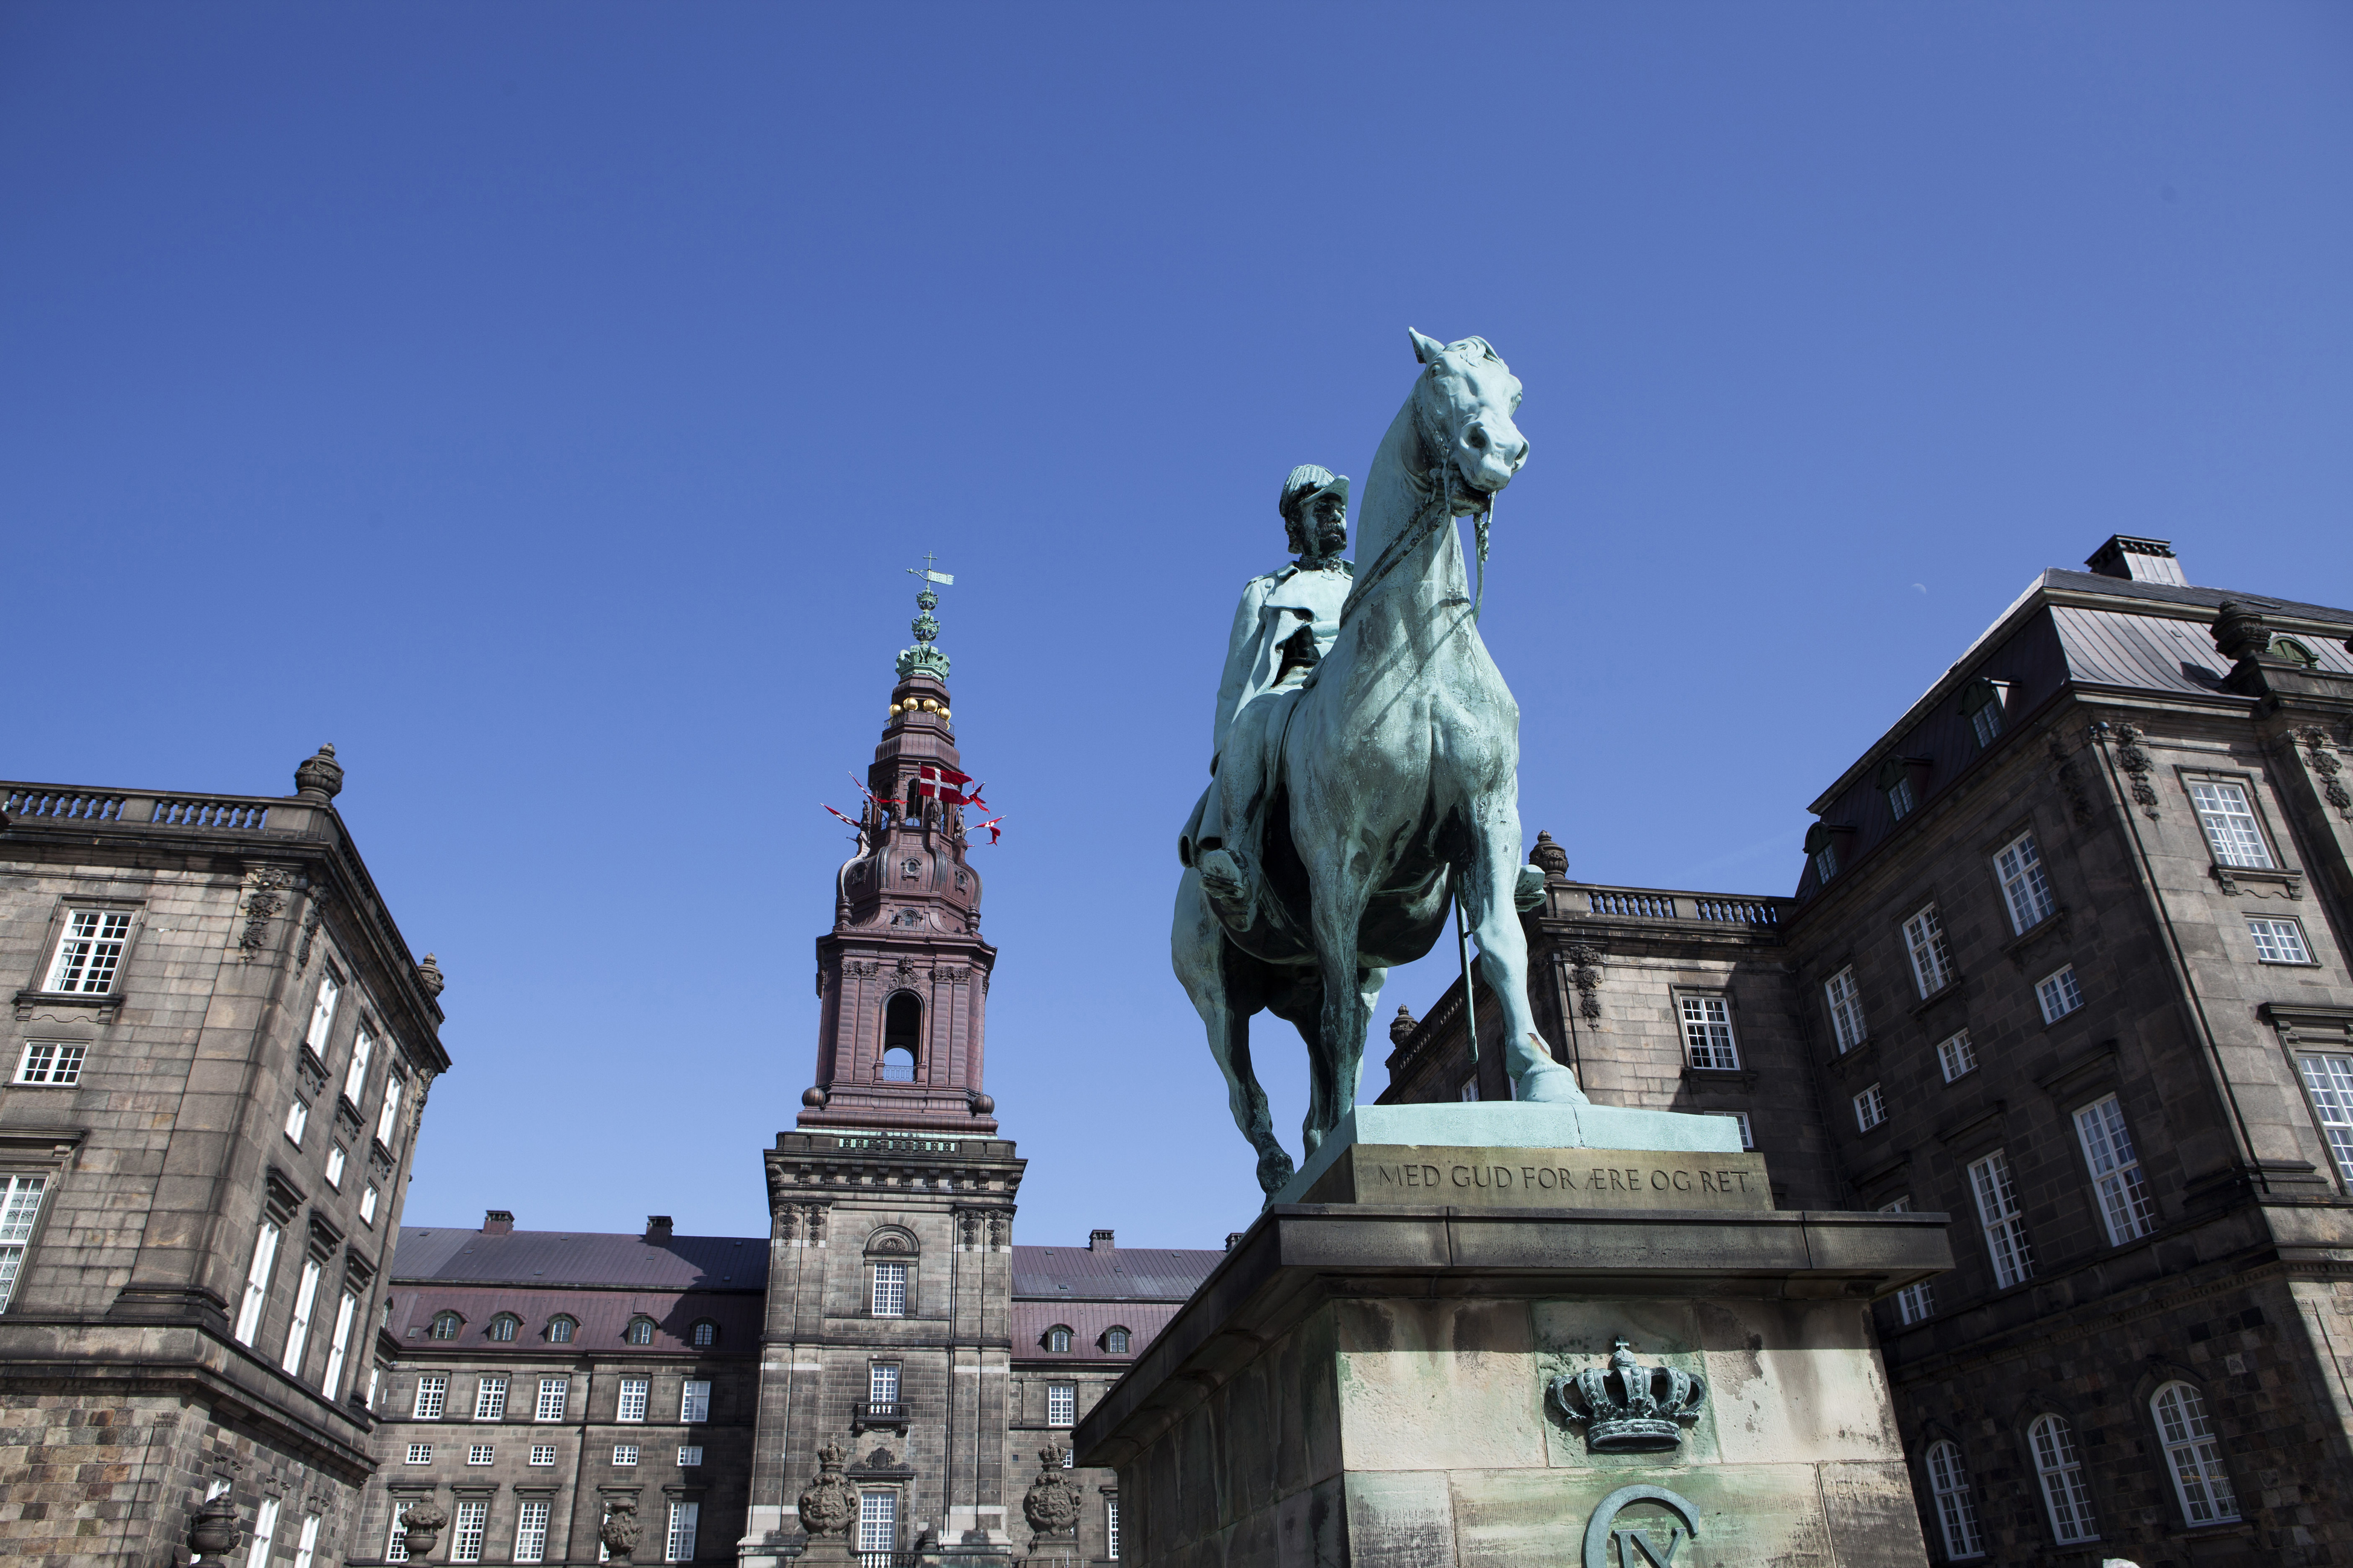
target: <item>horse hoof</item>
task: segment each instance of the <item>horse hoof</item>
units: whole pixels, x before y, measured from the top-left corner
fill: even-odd
[[[1516,1100],[1526,1102],[1547,1103],[1589,1103],[1588,1097],[1583,1093],[1573,1070],[1559,1064],[1545,1064],[1532,1068],[1516,1081]]]
[[[1258,1176],[1270,1203],[1273,1195],[1291,1181],[1295,1173],[1295,1168],[1287,1152],[1278,1150],[1262,1156],[1258,1164]]]

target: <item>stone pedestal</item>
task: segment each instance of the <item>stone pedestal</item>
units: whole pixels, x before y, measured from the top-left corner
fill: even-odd
[[[1497,1567],[1524,1563],[1651,1568],[1655,1564],[1926,1565],[1924,1545],[1867,1303],[1951,1266],[1942,1215],[1520,1206],[1513,1192],[1490,1206],[1290,1203],[1271,1207],[1077,1432],[1080,1462],[1119,1469],[1124,1561],[1148,1568]],[[1616,1398],[1609,1370],[1618,1342],[1644,1370],[1630,1379],[1669,1409],[1601,1432],[1584,1389]],[[1450,1191],[1452,1165],[1506,1164],[1470,1148],[1430,1163]],[[1545,1163],[1556,1173],[1613,1163],[1587,1149]]]

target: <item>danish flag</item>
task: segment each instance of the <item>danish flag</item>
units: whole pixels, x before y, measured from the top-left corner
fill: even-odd
[[[972,783],[970,777],[954,769],[928,764],[919,768],[918,792],[925,797],[954,805],[985,807],[977,785],[967,795],[955,787]]]
[[[1001,815],[975,825],[969,831],[975,833],[985,829],[990,834],[990,844],[995,845],[1002,835],[998,825],[1006,818]]]

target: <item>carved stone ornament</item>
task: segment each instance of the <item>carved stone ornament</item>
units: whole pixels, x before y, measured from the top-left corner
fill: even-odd
[[[2055,777],[2069,804],[2073,821],[2079,826],[2089,826],[2093,817],[2093,806],[2068,748],[2059,733],[2055,730],[2048,735],[2048,751],[2055,765]]]
[[[1042,1536],[1060,1535],[1073,1529],[1083,1505],[1080,1489],[1065,1474],[1064,1449],[1050,1441],[1039,1454],[1041,1468],[1022,1499],[1023,1514],[1034,1531]]]
[[[426,1498],[409,1505],[403,1517],[404,1543],[413,1560],[428,1555],[437,1543],[439,1532],[448,1523],[448,1514],[434,1500]]]
[[[2307,759],[2312,771],[2321,779],[2323,797],[2348,822],[2353,822],[2353,793],[2349,793],[2341,777],[2342,767],[2326,731],[2317,726],[2310,726],[2298,731],[2307,749]]]
[[[269,923],[284,909],[285,890],[298,881],[293,873],[276,868],[260,868],[248,874],[248,890],[242,905],[247,918],[238,939],[241,963],[253,963],[266,944]]]
[[[1573,943],[1566,951],[1569,981],[1577,993],[1579,1016],[1588,1022],[1597,1022],[1602,1017],[1602,1007],[1598,995],[1598,987],[1600,977],[1601,954],[1599,950],[1587,943]]]
[[[2153,764],[2148,752],[2142,746],[2143,731],[2130,723],[2119,723],[2116,731],[2118,741],[2118,763],[2131,778],[2132,797],[2152,822],[2158,819],[2158,799],[2148,780]]]
[[[1535,846],[1529,853],[1529,862],[1541,868],[1547,878],[1566,879],[1569,862],[1567,849],[1557,843],[1547,831],[1540,830]]]
[[[1001,1211],[992,1211],[988,1217],[990,1243],[992,1247],[1002,1247],[1010,1245],[1010,1217]]]
[[[188,1544],[192,1554],[196,1557],[225,1558],[235,1551],[241,1537],[236,1507],[229,1494],[225,1492],[204,1503],[192,1518],[188,1537]]]
[[[859,1515],[859,1497],[856,1489],[842,1473],[848,1455],[846,1445],[837,1441],[827,1444],[818,1453],[819,1472],[799,1496],[797,1507],[802,1526],[813,1538],[845,1532]]]
[[[1400,1005],[1388,1027],[1388,1033],[1394,1046],[1401,1047],[1417,1028],[1418,1023],[1408,1006]]]
[[[318,931],[323,920],[325,900],[323,894],[314,893],[303,918],[301,940],[297,956],[297,976],[306,971],[311,959]]]
[[[417,973],[419,984],[428,996],[438,998],[445,987],[446,980],[434,954],[429,952],[417,966]]]
[[[1588,1447],[1595,1452],[1647,1452],[1679,1448],[1683,1427],[1695,1422],[1708,1394],[1704,1378],[1662,1365],[1641,1366],[1626,1341],[1620,1337],[1606,1365],[1554,1376],[1548,1385],[1552,1397],[1568,1419],[1586,1425]]]
[[[616,1496],[607,1500],[606,1514],[599,1526],[598,1538],[615,1562],[629,1563],[639,1539],[642,1528],[634,1497]]]
[[[345,770],[335,761],[334,746],[325,743],[318,752],[300,764],[294,774],[299,795],[323,802],[328,801],[341,792]]]

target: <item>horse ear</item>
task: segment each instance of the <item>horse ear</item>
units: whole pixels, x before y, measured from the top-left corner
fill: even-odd
[[[1445,345],[1409,327],[1409,334],[1419,363],[1425,364],[1435,364],[1444,352]]]

